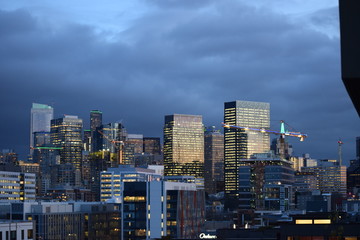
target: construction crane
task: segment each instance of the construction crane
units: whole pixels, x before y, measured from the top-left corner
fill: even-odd
[[[280,132],[278,131],[270,130],[263,128],[255,128],[239,126],[226,124],[227,123],[223,123],[223,127],[226,128],[240,129],[253,131],[267,133],[278,135],[279,135],[283,138],[285,138],[285,136],[297,137],[301,140],[299,141],[304,141],[305,138],[308,137],[307,134],[305,134],[298,132],[292,131],[294,132],[292,132],[285,130],[285,123],[282,119],[281,121],[280,120],[281,124]]]
[[[99,133],[112,144],[117,151],[118,153],[118,164],[123,164],[123,148],[124,142],[122,141],[117,140],[113,139],[111,139],[105,135],[102,131],[98,130]]]
[[[339,137],[338,144],[338,149],[339,161],[340,167],[342,164],[342,147],[343,143]]]

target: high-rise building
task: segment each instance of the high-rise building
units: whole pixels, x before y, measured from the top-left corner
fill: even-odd
[[[126,141],[124,142],[123,159],[123,163],[125,164],[136,165],[136,161],[135,160],[136,156],[142,155],[143,151],[143,135],[141,134],[128,134],[127,137]]]
[[[98,128],[101,127],[102,123],[102,112],[98,110],[91,110],[90,113],[90,129],[86,131],[84,131],[84,150],[88,151],[93,152],[95,147],[96,142],[96,138],[98,135]]]
[[[318,161],[318,166],[310,167],[303,167],[301,172],[308,172],[316,174],[319,182],[319,190],[323,193],[339,193],[346,197],[347,187],[347,171],[346,166],[340,166],[336,160],[330,160],[327,159]]]
[[[249,159],[252,154],[268,152],[270,147],[270,138],[269,133],[258,132],[244,129],[224,128],[224,154],[225,158],[224,165],[224,170],[225,192],[227,198],[236,199],[239,193],[239,168],[241,164],[241,159]],[[267,129],[270,127],[270,104],[263,102],[237,101],[230,102],[226,102],[224,110],[224,123],[230,125],[235,125],[243,127],[262,129],[262,128]]]
[[[239,168],[239,208],[242,209],[271,210],[284,211],[290,208],[292,197],[292,186],[294,182],[294,171],[291,165],[292,163],[287,160],[274,155],[271,151],[270,153],[256,154],[252,155],[252,159],[242,159],[242,164]]]
[[[82,150],[82,131],[83,121],[76,116],[66,115],[62,118],[60,118],[51,120],[51,142],[53,146],[59,148],[60,162],[58,178],[58,184],[64,184],[66,183],[73,186],[81,184],[81,178]],[[69,168],[71,166],[72,170]]]
[[[135,145],[134,146],[134,154],[142,154],[143,152],[143,135],[141,134],[128,134],[127,143]]]
[[[155,155],[160,155],[161,153],[161,149],[160,138],[158,137],[144,137],[143,140],[143,152],[146,153]]]
[[[49,189],[51,185],[52,173],[52,169],[54,165],[55,167],[56,162],[56,158],[59,157],[59,153],[60,147],[54,147],[51,143],[51,132],[34,132],[34,147],[32,159],[33,163],[39,164],[39,171],[37,175],[37,191],[38,197],[46,194],[47,189]]]
[[[1,150],[0,151],[0,164],[7,164],[9,163],[16,164],[18,160],[18,154],[12,149],[3,149]]]
[[[94,150],[95,152],[100,151],[109,151],[112,153],[117,153],[118,150],[111,141],[116,141],[115,145],[118,146],[120,145],[120,141],[124,142],[127,138],[127,133],[125,128],[122,123],[116,123],[118,122],[114,123],[104,124],[99,127],[98,127],[96,132],[94,132],[95,139],[94,143],[95,145]]]
[[[32,155],[32,149],[34,146],[34,133],[37,132],[50,132],[50,122],[53,118],[54,114],[54,110],[51,106],[44,104],[33,103],[32,106],[31,111],[31,115],[30,120],[31,118],[30,127],[30,152]]]
[[[34,173],[25,173],[9,171],[3,171],[2,172],[0,168],[0,202],[18,202],[31,201],[35,201],[35,191],[36,177]]]
[[[193,176],[199,178],[203,178],[204,158],[204,133],[203,129],[202,116],[196,115],[191,115],[176,114],[165,116],[164,137],[164,163],[165,171],[164,169],[165,176],[178,176],[184,175]]]
[[[281,136],[278,138],[276,138],[272,140],[270,148],[276,155],[278,155],[282,158],[290,159],[292,157],[293,149],[291,144],[289,144],[287,140]]]
[[[213,128],[209,128],[205,131],[204,138],[204,164],[205,168],[204,169],[205,191],[210,194],[218,192],[223,191],[224,177],[224,135],[220,131]]]
[[[83,134],[83,150],[85,151],[92,152],[92,140],[93,142],[92,135],[92,131],[89,129],[84,129]]]
[[[98,110],[94,110],[90,111],[90,130],[92,131],[96,131],[96,128],[101,126],[102,124],[102,112]]]
[[[352,160],[350,161],[350,165],[347,169],[347,192],[352,194],[353,195],[359,196],[360,194],[360,167],[359,160]]]

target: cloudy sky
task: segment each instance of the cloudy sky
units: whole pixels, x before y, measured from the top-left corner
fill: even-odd
[[[130,133],[142,133],[146,136],[162,136],[164,115],[176,113],[203,115],[205,125],[214,125],[220,128],[223,116],[223,104],[228,101],[241,100],[271,102],[271,125],[274,130],[279,129],[279,120],[284,120],[296,129],[309,135],[305,142],[291,139],[296,154],[310,153],[312,157],[338,159],[337,139],[343,139],[343,154],[345,162],[355,157],[355,137],[360,135],[359,119],[342,83],[340,73],[339,29],[337,0],[182,0],[141,0],[71,1],[20,0],[16,1],[0,1],[0,99],[1,103],[0,148],[11,148],[24,155],[28,152],[30,112],[32,102],[54,105],[56,117],[66,114],[77,115],[84,119],[85,127],[89,127],[89,110],[102,109],[105,123],[121,120]]]

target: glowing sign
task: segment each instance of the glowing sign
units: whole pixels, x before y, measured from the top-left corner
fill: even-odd
[[[216,235],[212,235],[203,233],[202,232],[199,236],[200,239],[215,239],[218,237]]]

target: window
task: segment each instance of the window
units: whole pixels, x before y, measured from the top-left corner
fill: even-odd
[[[10,240],[16,240],[16,231],[11,231],[10,234]]]
[[[296,224],[313,224],[313,223],[312,219],[297,219],[296,222]]]
[[[33,235],[33,229],[29,229],[28,232],[28,237],[29,239],[33,239],[34,238]]]

